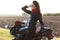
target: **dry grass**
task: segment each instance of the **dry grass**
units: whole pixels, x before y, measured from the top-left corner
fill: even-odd
[[[55,36],[60,36],[60,16],[44,16],[43,18],[44,24],[51,28],[51,29],[58,34]]]
[[[12,38],[12,36],[10,34],[8,29],[6,29],[0,28],[0,40],[11,40]]]

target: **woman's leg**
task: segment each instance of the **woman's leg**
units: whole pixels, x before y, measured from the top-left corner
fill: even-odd
[[[29,27],[28,25],[29,28],[24,40],[31,40],[32,38],[35,34],[35,27],[37,20],[32,17],[29,23]]]

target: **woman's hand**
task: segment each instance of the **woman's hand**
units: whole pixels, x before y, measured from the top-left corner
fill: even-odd
[[[32,5],[27,6],[30,7],[32,7]]]
[[[40,31],[41,27],[37,27],[35,33],[38,33]]]

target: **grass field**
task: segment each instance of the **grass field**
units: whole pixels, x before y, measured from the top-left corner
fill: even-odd
[[[0,40],[12,40],[12,36],[9,34],[9,30],[7,29],[0,28]]]
[[[6,29],[0,28],[0,40],[12,40],[13,37],[11,36],[8,29]],[[60,40],[60,38],[56,37],[56,40]]]

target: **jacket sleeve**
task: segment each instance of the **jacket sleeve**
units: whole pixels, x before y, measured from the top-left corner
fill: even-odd
[[[23,9],[22,10],[29,14],[31,14],[31,12],[32,11],[25,9],[29,7],[25,6],[21,8]]]

